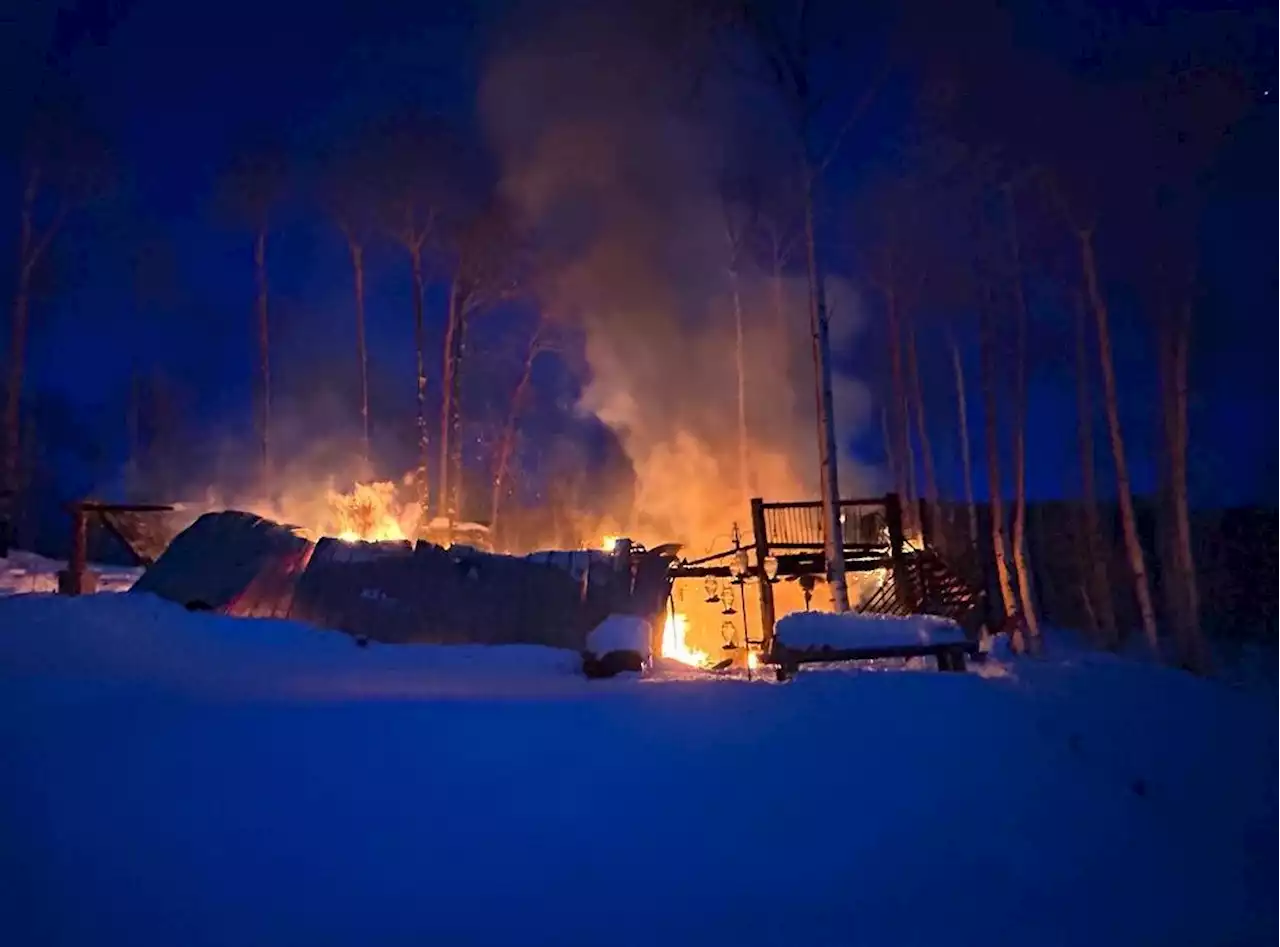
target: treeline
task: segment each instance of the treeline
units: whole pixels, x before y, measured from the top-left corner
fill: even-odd
[[[813,341],[815,426],[826,497],[836,489],[838,444],[849,434],[834,413],[827,291],[831,275],[856,282],[882,347],[869,362],[888,480],[908,502],[914,534],[940,529],[915,515],[945,499],[937,432],[956,429],[968,545],[990,550],[996,602],[1029,650],[1040,645],[1045,573],[1032,540],[1027,485],[1037,475],[1027,445],[1029,386],[1048,361],[1071,363],[1080,502],[1073,507],[1074,590],[1098,644],[1114,648],[1136,626],[1150,649],[1198,671],[1208,671],[1187,461],[1194,448],[1189,416],[1197,340],[1205,330],[1203,221],[1223,181],[1222,157],[1234,131],[1261,107],[1246,50],[1257,44],[1253,20],[1163,7],[1155,23],[1117,19],[1111,31],[1096,31],[1079,11],[1039,10],[1041,30],[1055,25],[1071,35],[1059,52],[1030,56],[1017,40],[1020,15],[994,5],[852,5],[814,0],[673,0],[634,6],[626,40],[651,46],[650,74],[633,77],[657,106],[704,124],[716,142],[703,169],[718,193],[690,195],[718,208],[710,265],[721,266],[729,338],[735,339],[736,494],[753,492],[741,273],[770,276],[778,323]],[[580,347],[546,307],[547,287],[571,256],[504,191],[500,162],[473,133],[435,116],[405,110],[349,123],[297,159],[284,142],[262,139],[242,146],[221,174],[220,203],[239,227],[252,303],[243,315],[255,338],[255,451],[264,483],[279,469],[278,348],[272,258],[286,205],[311,207],[347,248],[353,355],[344,354],[357,403],[361,460],[372,469],[368,285],[370,259],[395,260],[410,291],[406,312],[377,314],[412,331],[414,379],[412,488],[425,520],[481,517],[499,531],[520,463],[521,422],[536,387],[535,365],[546,352],[574,359]],[[33,110],[21,166],[17,269],[7,374],[4,482],[16,490],[23,442],[21,402],[31,301],[60,228],[107,185],[102,145],[81,117],[44,105]],[[488,420],[483,497],[467,496],[464,378],[481,369],[471,357],[479,326],[517,303],[533,316],[518,333],[500,324],[516,368],[474,409]],[[1133,492],[1126,398],[1160,405],[1159,588],[1153,586],[1151,546]],[[1124,315],[1148,336],[1159,383],[1142,392],[1116,354],[1117,286],[1125,286]],[[558,511],[545,523],[513,529],[573,539],[584,486],[577,471],[552,483],[543,504]],[[163,395],[138,392],[129,440],[139,446],[148,413],[156,430],[174,427]],[[781,299],[784,279],[807,287],[807,312],[787,313]],[[1112,565],[1106,513],[1113,497],[1124,570]],[[826,523],[833,543],[841,528],[833,512]]]
[[[919,121],[855,213],[852,231],[872,246],[866,279],[876,290],[885,327],[882,429],[894,486],[916,512],[916,530],[939,530],[942,524],[920,522],[940,501],[931,431],[958,428],[968,546],[991,557],[994,599],[1015,628],[1015,644],[1035,650],[1041,641],[1043,581],[1068,582],[1088,630],[1099,645],[1114,648],[1136,626],[1152,652],[1200,672],[1209,671],[1188,486],[1189,396],[1195,339],[1210,318],[1202,278],[1205,210],[1226,185],[1219,166],[1232,132],[1262,99],[1222,33],[1186,45],[1187,30],[1220,28],[1218,21],[1181,10],[1166,22],[1090,50],[1120,76],[1063,75],[1016,59],[1017,69],[968,67],[943,47],[925,74]],[[1028,378],[1069,358],[1075,386],[1079,502],[1070,507],[1071,554],[1055,548],[1052,565],[1033,562],[1028,509]],[[1159,497],[1143,518],[1134,497],[1123,399],[1159,404]],[[1114,289],[1127,288],[1126,307],[1152,345],[1147,361],[1158,366],[1158,385],[1145,391],[1146,373],[1116,359]],[[927,403],[918,365],[926,346],[955,374],[953,404]],[[973,456],[970,419],[977,410],[986,458]],[[1117,569],[1110,530],[1112,502],[1125,566]],[[1035,326],[1058,344],[1031,349],[1028,335]],[[1157,535],[1161,606],[1155,601],[1152,568]],[[1111,483],[1097,483],[1098,460],[1112,472]],[[1147,41],[1141,56],[1129,45],[1138,34]],[[977,370],[964,357],[976,338]],[[1057,616],[1065,612],[1056,587]]]

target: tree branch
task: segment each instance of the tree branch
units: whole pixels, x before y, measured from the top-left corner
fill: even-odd
[[[64,200],[60,204],[58,209],[45,231],[39,238],[23,263],[24,270],[29,274],[33,269],[47,249],[59,230],[68,212],[68,203]]]
[[[813,173],[813,177],[820,177],[834,159],[844,139],[853,126],[874,100],[889,71],[889,65],[885,64],[865,90],[862,96],[852,109],[831,143],[827,153]]]

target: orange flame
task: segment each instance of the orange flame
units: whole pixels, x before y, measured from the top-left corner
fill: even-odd
[[[388,481],[364,484],[358,482],[350,493],[342,493],[331,490],[327,492],[326,498],[337,524],[336,537],[345,542],[403,541],[407,538],[396,515],[399,507],[395,497],[395,485]]]
[[[697,667],[706,665],[709,661],[709,655],[705,652],[691,648],[687,642],[688,620],[684,614],[677,612],[668,612],[664,625],[661,648],[662,657]]]

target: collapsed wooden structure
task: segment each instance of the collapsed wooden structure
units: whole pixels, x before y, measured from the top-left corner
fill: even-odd
[[[758,497],[751,501],[751,538],[748,544],[691,561],[681,561],[672,566],[671,579],[705,577],[728,578],[742,586],[753,579],[758,589],[762,636],[757,643],[766,661],[779,667],[780,677],[792,673],[802,663],[933,656],[942,670],[964,670],[966,657],[977,653],[982,625],[988,620],[986,594],[977,583],[961,575],[929,546],[927,535],[920,537],[919,549],[904,536],[902,505],[897,493],[879,497],[841,500],[840,515],[844,528],[844,561],[846,573],[881,571],[885,578],[874,594],[858,606],[858,612],[900,616],[926,614],[952,619],[965,631],[965,643],[934,643],[792,650],[777,641],[774,585],[781,581],[799,581],[808,598],[819,579],[825,581],[827,571],[821,501],[767,502]]]
[[[446,548],[427,542],[350,542],[328,537],[314,543],[292,529],[248,513],[229,511],[204,514],[178,536],[130,590],[155,594],[191,609],[248,617],[289,618],[348,633],[357,639],[390,643],[479,644],[537,644],[583,651],[588,632],[611,614],[638,614],[659,628],[673,549],[645,550],[628,546],[611,554],[590,550],[552,551],[523,557],[498,555],[459,545]]]

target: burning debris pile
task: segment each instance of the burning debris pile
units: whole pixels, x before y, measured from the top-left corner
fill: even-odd
[[[661,551],[608,555],[591,549],[524,556],[495,555],[461,545],[449,549],[427,542],[358,542],[328,536],[312,542],[297,530],[248,513],[230,511],[204,514],[180,534],[134,587],[191,608],[247,617],[291,618],[347,633],[359,639],[396,643],[540,644],[582,651],[587,633],[611,614],[634,614],[655,629],[666,600],[669,554]]]

